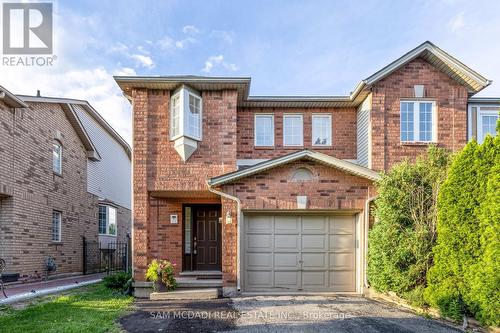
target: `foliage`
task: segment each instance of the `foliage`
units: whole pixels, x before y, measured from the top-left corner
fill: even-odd
[[[34,299],[32,304],[23,309],[17,310],[12,308],[0,315],[0,332],[66,332],[70,333],[121,332],[120,327],[114,322],[129,309],[133,301],[132,297],[119,294],[105,287],[103,283],[74,289],[64,295],[52,295]]]
[[[123,272],[119,272],[111,275],[109,275],[103,278],[104,284],[107,288],[127,293],[129,293],[131,284],[131,281],[132,277],[130,273]]]
[[[175,264],[173,264],[167,260],[163,260],[159,261],[154,259],[148,266],[146,273],[146,280],[154,282],[153,286],[153,290],[158,291],[158,281],[160,280],[165,286],[167,291],[175,290],[177,287],[177,283],[174,277],[174,272]]]
[[[455,158],[450,168],[448,177],[442,187],[438,200],[438,235],[437,244],[433,250],[435,262],[428,275],[429,284],[424,294],[426,300],[435,306],[439,307],[443,315],[459,320],[464,314],[472,314],[484,324],[495,325],[500,324],[500,263],[498,259],[500,255],[500,137],[493,138],[488,136],[480,146],[474,141],[470,142]]]
[[[394,166],[377,184],[379,196],[375,202],[375,212],[376,222],[369,234],[368,267],[368,278],[371,285],[378,291],[392,291],[416,305],[423,305],[423,289],[426,285],[426,274],[432,262],[432,251],[436,238],[437,206],[437,198],[440,186],[445,179],[449,158],[447,153],[442,149],[430,146],[426,157],[417,159],[415,163],[403,162]]]

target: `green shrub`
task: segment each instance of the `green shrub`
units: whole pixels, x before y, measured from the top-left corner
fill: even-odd
[[[103,279],[104,284],[107,288],[112,289],[118,291],[126,291],[129,289],[131,282],[132,277],[130,273],[123,272],[119,272],[114,274],[106,276]]]
[[[377,184],[379,196],[375,202],[376,207],[374,211],[376,222],[369,234],[368,267],[368,278],[371,285],[378,291],[392,291],[416,305],[424,305],[422,291],[426,284],[426,274],[432,262],[432,248],[435,243],[436,236],[437,206],[437,197],[440,186],[444,180],[449,159],[447,153],[442,149],[430,147],[426,157],[417,159],[415,163],[403,162],[394,166]]]
[[[147,281],[152,281],[154,291],[158,291],[158,284],[160,280],[166,288],[167,291],[175,290],[177,287],[177,283],[174,277],[174,267],[176,266],[167,260],[163,260],[159,261],[155,259],[148,265],[145,277]]]
[[[441,189],[438,200],[438,238],[434,251],[434,265],[428,273],[428,286],[424,293],[424,297],[431,304],[440,308],[442,314],[457,320],[465,314],[471,313],[484,324],[499,325],[500,293],[500,270],[499,266],[500,244],[498,239],[500,232],[499,196],[500,152],[500,137],[493,138],[488,136],[481,146],[474,141],[470,142],[455,158],[450,168],[448,176]]]

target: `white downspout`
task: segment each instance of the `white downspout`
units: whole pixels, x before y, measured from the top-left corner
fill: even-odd
[[[241,291],[241,284],[240,273],[241,269],[240,250],[240,239],[241,235],[240,231],[241,219],[241,203],[240,199],[236,197],[220,191],[213,189],[207,181],[208,190],[213,193],[225,198],[235,201],[237,204],[237,269],[236,271],[237,287],[236,287],[238,292]]]
[[[369,285],[367,278],[367,273],[368,259],[367,261],[368,253],[368,237],[369,227],[370,207],[370,203],[375,200],[378,196],[379,195],[368,198],[365,204],[365,210],[364,237],[364,254],[363,258],[364,262],[364,287],[368,289]]]

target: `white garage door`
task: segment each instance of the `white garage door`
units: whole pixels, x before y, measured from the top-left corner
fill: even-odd
[[[243,269],[244,275],[243,285],[245,291],[322,291],[351,292],[355,291],[355,216],[321,216],[305,215],[301,216],[281,215],[254,215],[245,217],[243,245],[244,253]]]

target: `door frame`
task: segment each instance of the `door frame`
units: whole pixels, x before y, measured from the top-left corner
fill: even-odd
[[[194,257],[193,252],[194,248],[194,230],[195,232],[194,213],[197,208],[206,208],[204,209],[214,208],[219,211],[219,220],[222,214],[222,204],[182,204],[182,252],[183,264],[182,271],[197,271]],[[190,237],[191,235],[190,244],[190,254],[185,254],[185,239],[186,235],[185,233],[186,229],[185,228],[186,223],[185,208],[190,206],[191,210],[191,228]],[[221,237],[219,237],[218,242],[218,250],[219,262],[222,270],[222,223],[218,220],[219,225]]]

